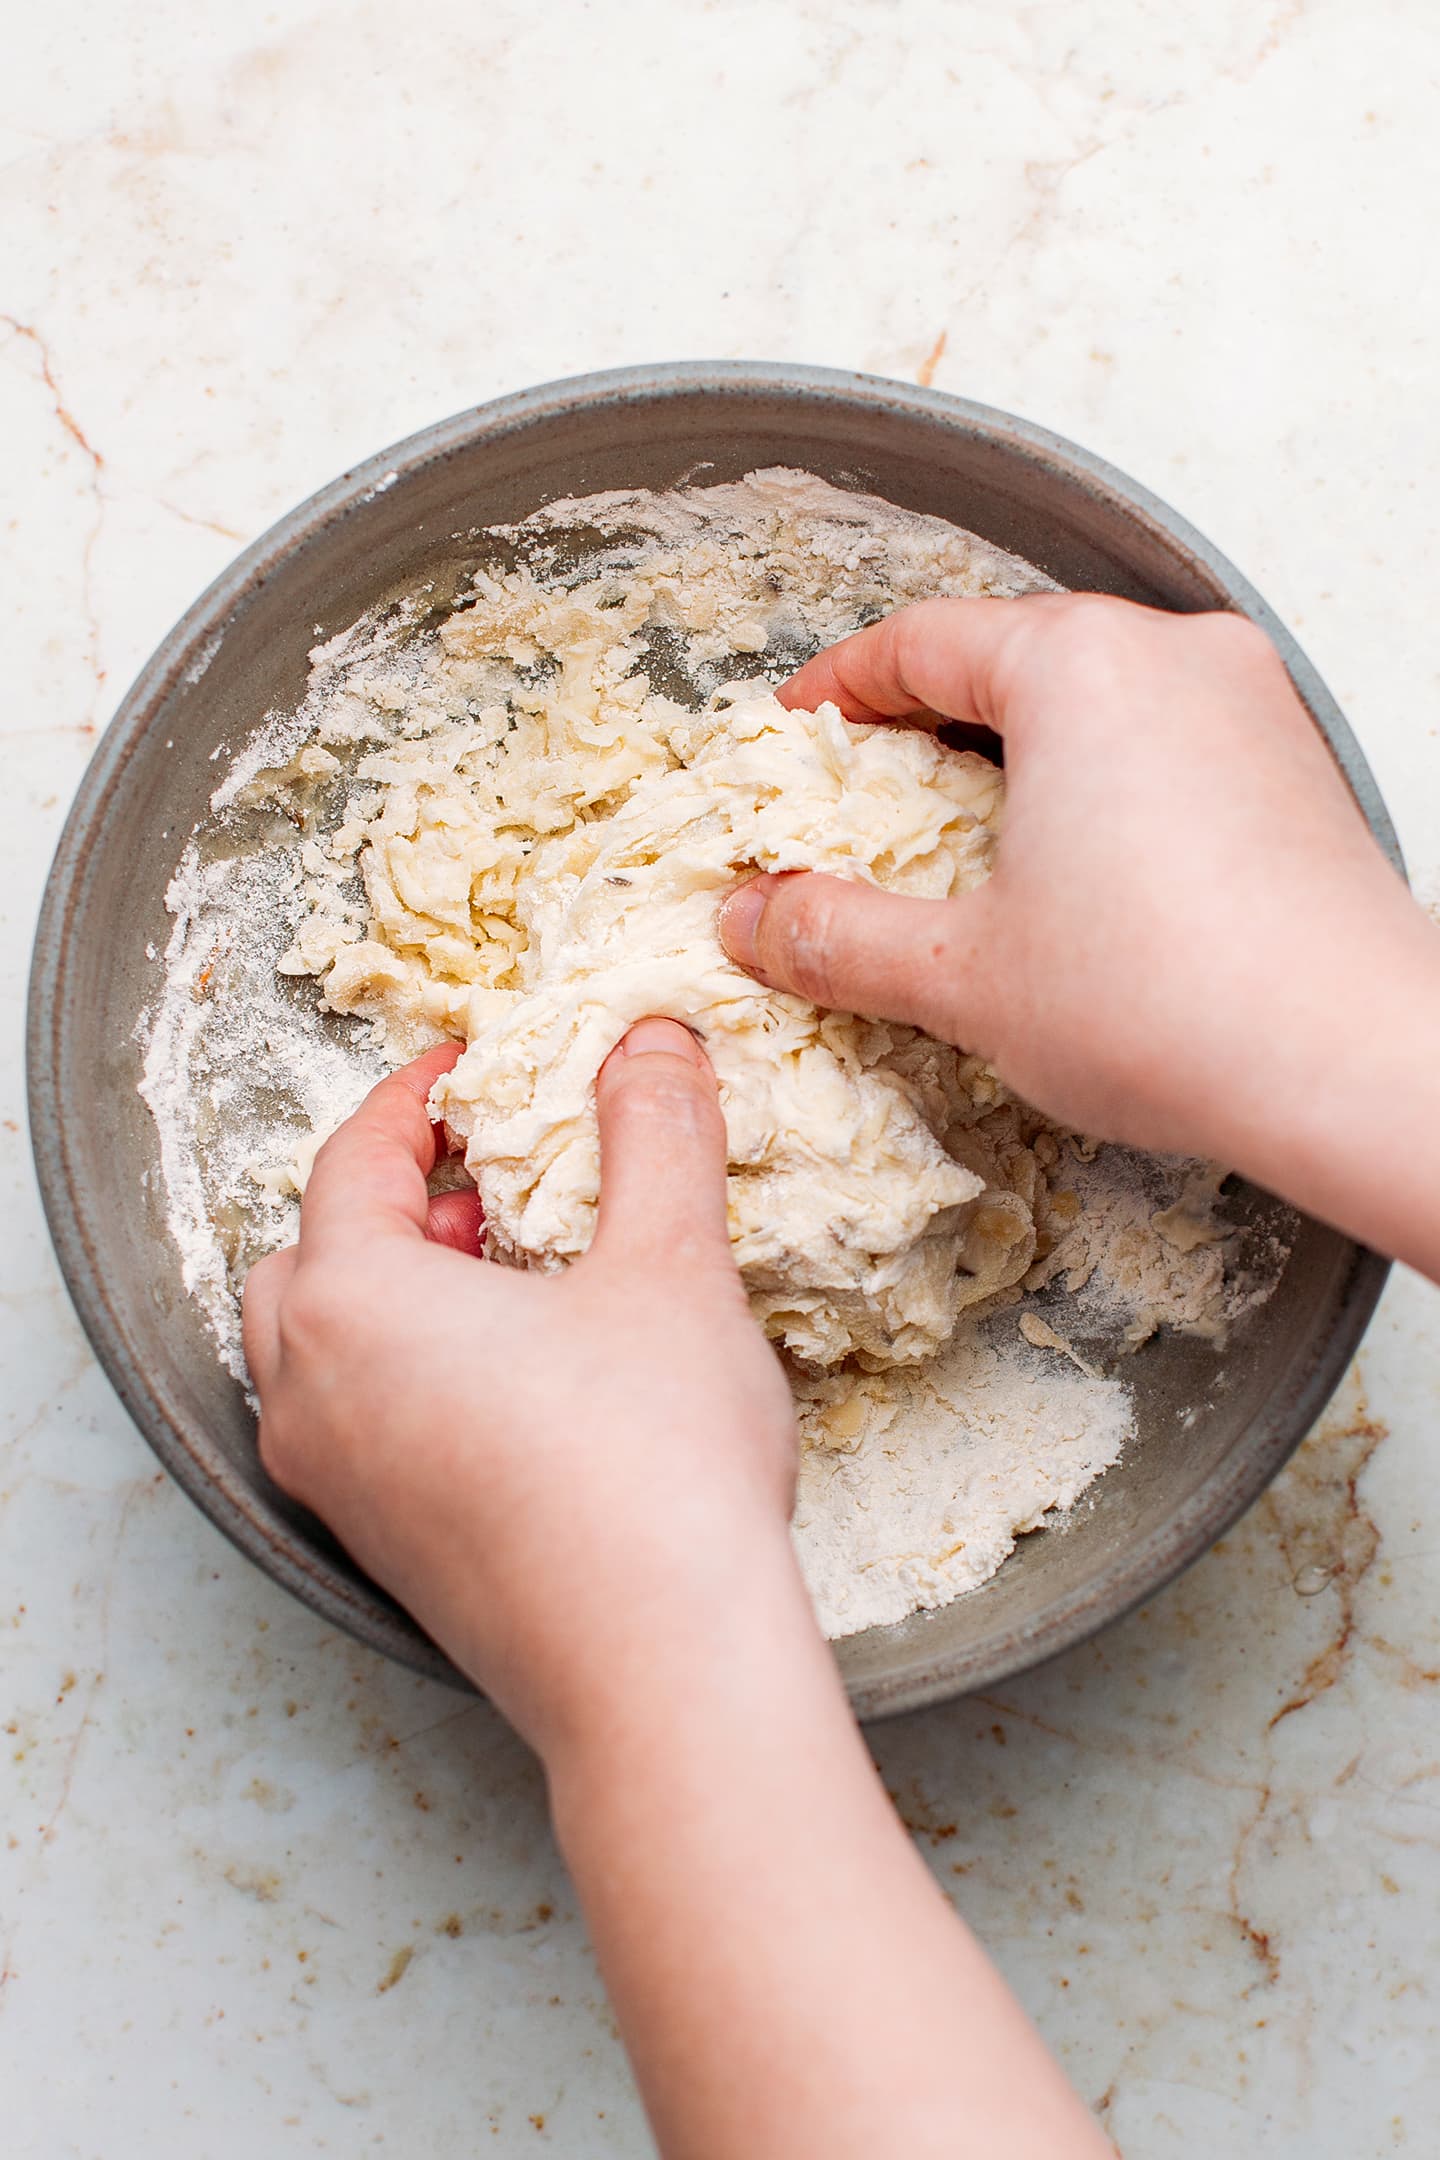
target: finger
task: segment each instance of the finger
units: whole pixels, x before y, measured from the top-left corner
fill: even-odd
[[[968,1031],[981,1023],[988,887],[942,902],[891,894],[866,884],[816,873],[760,876],[741,886],[722,906],[718,924],[723,945],[737,963],[772,988],[795,992],[821,1006],[914,1025],[955,1042],[962,1016]]]
[[[458,1045],[447,1042],[383,1079],[317,1154],[302,1201],[300,1243],[305,1250],[389,1234],[424,1237],[428,1223],[427,1178],[437,1155],[437,1134],[426,1105],[433,1083],[452,1068],[461,1053]]]
[[[646,1018],[634,1026],[602,1066],[596,1084],[601,1153],[600,1217],[592,1251],[607,1259],[674,1262],[686,1253],[729,1254],[726,1212],[726,1136],[713,1070],[694,1036],[676,1021]]]
[[[1004,734],[1005,667],[1019,636],[1033,630],[1036,608],[1048,606],[1047,595],[1019,602],[1013,599],[933,599],[904,608],[816,655],[776,692],[781,704],[810,711],[826,701],[835,704],[849,720],[920,716],[970,723]]]
[[[244,1282],[242,1301],[242,1338],[245,1357],[255,1387],[262,1396],[271,1388],[279,1369],[279,1307],[298,1260],[298,1249],[292,1246],[263,1257],[251,1267]]]
[[[438,1195],[429,1202],[426,1236],[431,1241],[477,1257],[481,1254],[484,1220],[479,1194],[472,1188],[460,1188]]]

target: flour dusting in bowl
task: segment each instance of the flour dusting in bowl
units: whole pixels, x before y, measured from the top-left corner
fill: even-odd
[[[782,711],[770,688],[818,647],[919,596],[1050,590],[1041,573],[955,527],[782,470],[723,486],[570,500],[477,538],[483,565],[453,608],[419,594],[318,649],[304,704],[269,721],[231,764],[176,873],[164,993],[150,1017],[144,1092],[159,1123],[172,1229],[227,1362],[239,1373],[238,1287],[252,1258],[289,1238],[313,1148],[383,1071],[447,1035],[469,1046],[436,1098],[484,1199],[492,1254],[513,1264],[559,1266],[589,1243],[598,1175],[591,1083],[598,1063],[632,1020],[653,1011],[688,1020],[717,1068],[729,1134],[731,1235],[754,1312],[788,1362],[803,1436],[795,1540],[824,1627],[837,1636],[943,1603],[991,1576],[1022,1533],[1068,1507],[1119,1454],[1133,1421],[1117,1358],[1165,1325],[1214,1336],[1274,1287],[1284,1251],[1239,1249],[1216,1210],[1216,1175],[1095,1145],[1036,1116],[982,1064],[910,1029],[868,1022],[765,991],[728,962],[713,928],[719,899],[748,870],[819,867],[934,898],[965,890],[987,875],[1004,802],[997,769],[918,733]]]

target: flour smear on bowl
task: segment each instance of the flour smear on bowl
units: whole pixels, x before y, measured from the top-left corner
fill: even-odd
[[[457,1147],[446,1174],[478,1182],[493,1260],[549,1270],[589,1244],[599,1177],[592,1076],[628,1024],[651,1011],[685,1019],[707,1044],[727,1117],[731,1237],[753,1310],[791,1373],[802,1443],[794,1538],[824,1628],[835,1637],[944,1603],[992,1576],[1021,1534],[1059,1517],[1116,1458],[1134,1429],[1124,1358],[1161,1327],[1217,1338],[1274,1286],[1284,1251],[1241,1251],[1218,1209],[1219,1173],[1097,1146],[1017,1102],[985,1065],[908,1028],[872,1023],[764,990],[730,964],[714,932],[718,901],[747,871],[819,868],[930,898],[965,892],[988,874],[1003,812],[1003,776],[922,733],[783,710],[772,688],[814,651],[913,598],[1053,590],[1044,575],[965,531],[777,469],[722,486],[585,497],[472,537],[471,570],[453,606],[416,592],[315,650],[307,698],[238,748],[179,864],[168,897],[175,924],[148,1015],[144,1093],[158,1123],[171,1229],[224,1361],[243,1380],[237,1293],[252,1259],[291,1238],[313,1151],[382,1073],[446,1036],[468,1046],[434,1098]]]

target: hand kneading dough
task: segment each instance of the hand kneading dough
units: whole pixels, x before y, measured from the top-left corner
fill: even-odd
[[[718,1076],[729,1144],[728,1204],[732,1240],[754,1309],[768,1333],[806,1363],[823,1368],[853,1355],[872,1368],[924,1359],[951,1335],[959,1312],[1017,1281],[1034,1257],[1035,1229],[1026,1196],[986,1183],[989,1150],[979,1147],[980,1172],[957,1159],[977,1110],[958,1084],[962,1060],[909,1030],[883,1027],[762,989],[728,960],[715,925],[720,900],[746,872],[821,869],[906,893],[938,898],[976,885],[987,873],[1002,785],[993,766],[907,729],[848,725],[832,706],[809,715],[752,692],[690,724],[684,762],[638,778],[618,808],[533,842],[513,910],[526,936],[507,988],[481,988],[470,997],[468,1050],[431,1099],[465,1149],[483,1200],[492,1252],[549,1269],[585,1251],[593,1232],[600,1174],[593,1083],[599,1065],[633,1021],[652,1013],[687,1021],[702,1039]]]

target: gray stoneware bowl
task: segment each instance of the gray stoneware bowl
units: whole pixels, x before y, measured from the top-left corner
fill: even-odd
[[[1323,683],[1254,591],[1195,531],[1135,483],[1069,443],[1008,415],[908,385],[827,370],[713,362],[624,370],[541,387],[442,422],[348,473],[286,517],[228,568],[164,641],[122,704],[85,777],[57,850],[37,935],[29,1014],[34,1148],[51,1229],[80,1320],[129,1412],[181,1487],[246,1554],[326,1619],[409,1666],[455,1680],[444,1656],[261,1471],[252,1416],[186,1294],[162,1214],[155,1128],[138,1095],[137,1015],[152,997],[169,926],[162,898],[183,841],[215,786],[214,746],[240,742],[268,709],[292,707],[304,691],[309,648],[381,601],[428,581],[454,592],[467,570],[466,529],[521,517],[548,501],[601,489],[733,478],[756,466],[791,464],[973,529],[1074,587],[1099,589],[1179,611],[1231,607],[1266,627],[1384,847],[1399,861],[1391,824],[1359,750]],[[944,1609],[842,1642],[839,1663],[862,1715],[893,1713],[994,1684],[1084,1638],[1150,1595],[1205,1550],[1257,1498],[1317,1417],[1356,1348],[1386,1275],[1382,1261],[1328,1229],[1305,1222],[1275,1296],[1219,1354],[1201,1341],[1160,1339],[1132,1360],[1140,1436],[1068,1523],[1027,1538],[988,1586]],[[1242,1190],[1235,1209],[1261,1225],[1273,1203]]]

